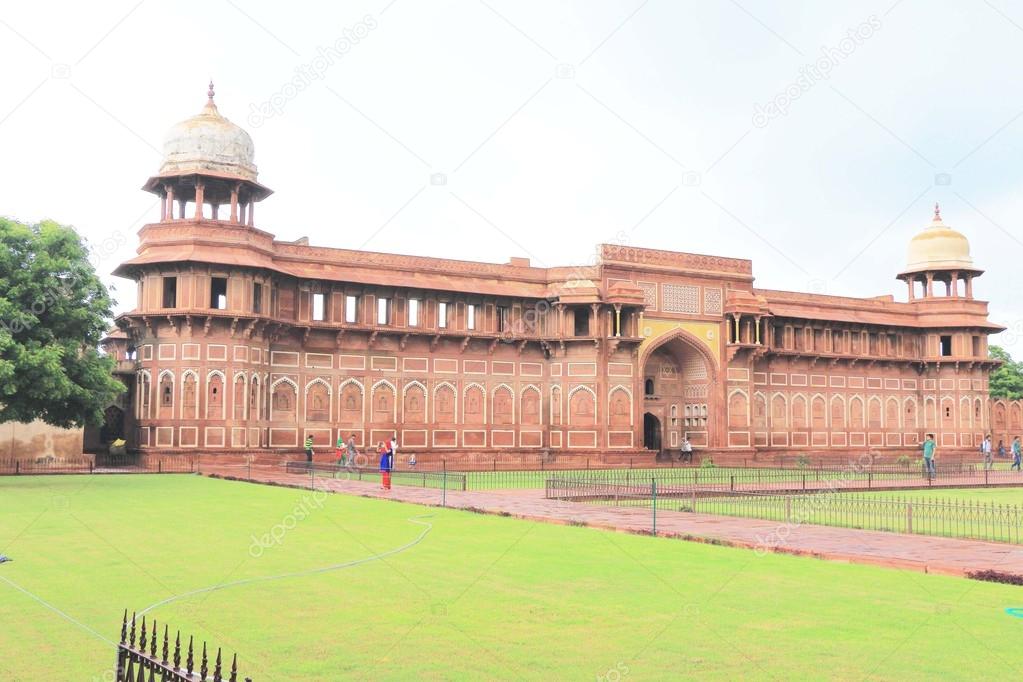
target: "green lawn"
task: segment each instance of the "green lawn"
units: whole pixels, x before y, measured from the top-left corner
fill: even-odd
[[[1023,606],[1023,588],[735,549],[335,495],[318,504],[310,492],[183,475],[0,477],[0,551],[16,559],[0,568],[0,680],[108,680],[115,650],[95,634],[115,639],[122,609],[141,609],[178,594],[221,583],[299,571],[371,557],[422,539],[402,552],[335,571],[226,588],[167,603],[151,615],[239,653],[242,671],[256,680],[419,679],[641,680],[658,679],[1019,679],[1023,620],[1006,615],[1005,608]],[[249,552],[253,539],[284,523],[295,526],[261,552]],[[304,518],[294,511],[305,500]]]

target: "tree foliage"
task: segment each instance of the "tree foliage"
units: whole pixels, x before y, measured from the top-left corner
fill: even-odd
[[[113,360],[99,353],[98,344],[108,326],[113,302],[89,260],[87,246],[72,228],[50,221],[29,225],[0,217],[0,422],[42,420],[55,426],[66,427],[102,424],[104,408],[123,390],[123,385],[112,376]]]
[[[1005,349],[994,345],[989,347],[989,353],[990,357],[1004,361],[1002,365],[991,372],[989,379],[989,392],[992,397],[999,397],[1013,399],[1023,398],[1023,363],[1014,361],[1011,356]]]

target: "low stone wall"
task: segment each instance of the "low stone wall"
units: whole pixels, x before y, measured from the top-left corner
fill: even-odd
[[[83,429],[62,429],[38,421],[26,424],[15,422],[0,424],[0,457],[7,459],[32,460],[43,458],[52,458],[61,459],[81,456],[83,452]]]

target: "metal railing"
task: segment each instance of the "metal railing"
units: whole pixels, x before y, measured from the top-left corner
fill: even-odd
[[[665,512],[695,513],[771,520],[790,526],[808,524],[1023,544],[1023,506],[983,502],[971,500],[922,498],[909,495],[866,494],[843,492],[818,492],[802,494],[781,494],[768,492],[716,491],[676,485],[665,485],[657,478],[652,477],[647,480],[626,484],[603,481],[553,478],[546,481],[545,496],[549,499],[608,506],[650,508],[656,529],[656,515]]]
[[[97,473],[194,473],[197,469],[196,457],[190,455],[98,455],[94,458],[85,456],[64,458],[44,457],[33,459],[0,459],[0,475],[70,474]]]
[[[290,474],[303,474],[341,479],[375,482],[381,481],[381,471],[377,468],[336,465],[321,463],[311,463],[303,461],[290,461],[285,463],[285,471]],[[466,474],[456,472],[409,470],[391,470],[391,484],[413,487],[432,488],[466,491]]]
[[[218,647],[215,660],[210,661],[206,643],[202,645],[201,658],[197,661],[198,653],[192,636],[188,638],[187,650],[183,651],[180,630],[171,642],[168,626],[164,625],[161,647],[157,621],[149,622],[150,631],[147,636],[147,625],[144,615],[136,640],[136,617],[133,613],[129,622],[126,610],[122,622],[116,667],[116,682],[132,682],[160,680],[166,682],[238,682],[237,654],[232,657],[230,670],[225,670],[221,649]],[[247,676],[244,682],[253,682]]]
[[[921,465],[876,465],[869,467],[826,467],[802,468],[684,467],[575,469],[571,470],[463,471],[469,490],[542,488],[550,477],[628,484],[656,477],[659,483],[729,491],[769,491],[787,492],[821,490],[862,490],[925,487],[962,487],[996,485],[1023,485],[1023,474],[1005,469],[987,470],[974,465],[938,465],[934,475],[927,476]]]

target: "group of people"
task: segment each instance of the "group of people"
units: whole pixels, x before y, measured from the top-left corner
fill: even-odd
[[[377,451],[379,458],[379,468],[381,475],[381,487],[385,490],[391,490],[391,473],[394,467],[394,458],[398,448],[396,434],[387,440],[378,442]],[[356,466],[356,459],[359,455],[354,434],[350,435],[347,441],[339,434],[336,444],[336,462],[339,467],[349,467]],[[314,436],[308,435],[304,442],[306,461],[311,464],[313,459]],[[416,464],[416,458],[415,453],[410,453],[408,460],[409,468],[414,468]]]
[[[932,479],[936,473],[935,466],[935,458],[936,444],[934,434],[927,434],[926,438],[922,445],[925,475]],[[1012,464],[1009,468],[1019,471],[1023,470],[1021,466],[1023,462],[1023,445],[1020,437],[1016,435],[1011,444]],[[980,451],[982,455],[985,471],[993,468],[993,457],[992,436],[987,434],[980,445]],[[997,448],[998,456],[1004,458],[1008,455],[1004,442],[1000,440]]]
[[[993,466],[993,458],[995,450],[992,446],[992,438],[990,434],[985,437],[980,447],[981,454],[982,452],[985,469],[990,470]],[[1023,459],[1023,445],[1021,445],[1021,438],[1018,436],[1013,439],[1011,446],[1011,452],[1013,459],[1010,469],[1021,470],[1021,459]],[[999,458],[1005,458],[1008,454],[1003,440],[1000,439],[996,450]]]

